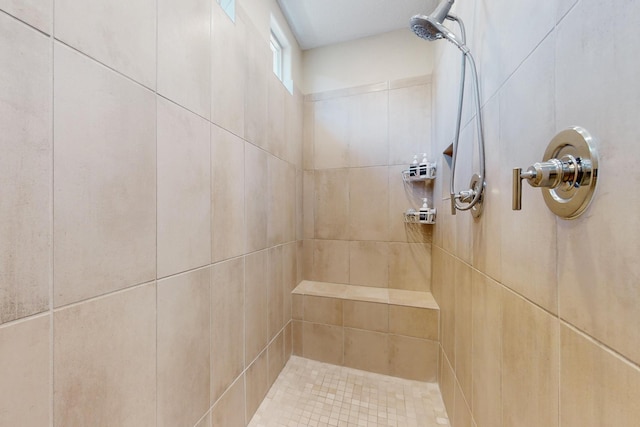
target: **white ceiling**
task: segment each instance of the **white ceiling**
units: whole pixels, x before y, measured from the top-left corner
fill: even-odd
[[[430,13],[437,4],[437,0],[277,0],[297,39],[300,47],[304,50],[346,41],[409,27],[409,21],[412,16],[419,13],[426,14]]]

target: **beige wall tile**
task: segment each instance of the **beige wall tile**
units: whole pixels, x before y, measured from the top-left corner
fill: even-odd
[[[303,320],[304,316],[304,295],[292,295],[292,318],[296,320]]]
[[[156,187],[156,99],[153,93],[60,44],[56,44],[54,122],[55,153],[54,188],[54,268],[55,304],[59,306],[155,279]],[[88,16],[81,21],[92,21]]]
[[[210,126],[207,121],[184,109],[162,98],[158,98],[157,159],[157,223],[158,278],[206,265],[211,262],[211,203]]]
[[[465,399],[465,397],[461,388],[456,386],[455,391],[455,407],[454,412],[453,421],[452,425],[459,427],[474,427],[473,423],[473,419],[471,413],[468,403]]]
[[[0,158],[0,181],[5,183],[0,208],[0,257],[3,261],[0,273],[0,324],[6,322],[44,311],[48,308],[51,261],[51,218],[52,200],[50,195],[52,146],[51,135],[51,63],[50,40],[12,18],[2,14],[0,18],[0,88],[0,146],[3,154]],[[20,10],[38,20],[39,13],[33,6],[24,11],[24,2],[9,2],[3,1],[0,7],[11,12],[20,5]]]
[[[312,279],[319,281],[338,283],[348,283],[349,275],[349,241],[315,240],[313,246],[313,266]]]
[[[196,426],[197,427],[211,427],[211,414],[212,413],[208,412],[205,417],[204,417],[200,420]]]
[[[343,303],[342,299],[321,297],[306,295],[304,297],[304,319],[306,322],[310,322],[341,326],[343,323]]]
[[[302,194],[303,204],[303,239],[311,239],[315,237],[315,212],[314,214],[315,206],[315,172],[311,171],[305,170],[303,174],[303,190]]]
[[[502,283],[552,312],[557,314],[557,276],[556,217],[540,199],[540,190],[525,184],[523,188],[523,210],[514,212],[510,208],[511,201],[509,197],[502,197],[501,226],[503,230],[517,230],[517,232],[505,232],[501,233]],[[509,80],[500,93],[500,138],[504,146],[502,163],[526,167],[539,159],[554,134],[554,98],[554,37],[545,40]],[[507,195],[511,186],[511,171],[505,168],[502,173],[500,188]],[[522,121],[520,117],[528,117],[532,120]],[[536,251],[529,251],[530,247],[535,247]],[[515,145],[510,141],[519,141]]]
[[[269,65],[270,51],[267,43],[258,34],[254,26],[250,23],[245,21],[246,35],[245,41],[246,73],[245,100],[244,104],[245,120],[244,136],[246,140],[266,150],[268,141],[267,122],[268,96],[268,80],[270,69]]]
[[[246,229],[245,252],[251,252],[267,248],[268,195],[267,187],[268,177],[268,154],[262,150],[249,143],[245,143],[245,205],[244,209],[245,215]]]
[[[303,128],[302,151],[302,167],[305,171],[314,169],[314,146],[315,122],[314,118],[315,114],[315,103],[304,101],[303,110]]]
[[[416,154],[431,152],[431,84],[422,84],[389,91],[389,165],[409,165]]]
[[[293,323],[289,322],[285,327],[284,332],[284,353],[285,365],[292,354],[293,337],[293,333],[292,328]]]
[[[234,383],[218,401],[213,407],[211,413],[211,427],[245,427],[247,423],[245,421],[245,376],[240,376]]]
[[[152,0],[135,0],[126,4],[100,0],[77,2],[70,0],[60,0],[54,4],[55,28],[56,38],[140,83],[154,89],[156,85],[156,2]]]
[[[297,178],[299,170],[293,165],[289,163],[283,163],[283,171],[284,176],[282,184],[282,188],[284,193],[283,200],[283,211],[281,219],[283,230],[283,243],[294,242],[297,238],[297,234],[298,222],[301,227],[301,218],[297,217],[298,207],[301,203],[301,194],[299,197],[296,191],[298,187]],[[300,201],[297,200],[300,196]]]
[[[285,162],[269,154],[268,159],[268,198],[267,203],[268,207],[267,218],[267,232],[268,236],[267,245],[270,246],[281,244],[285,241],[284,237],[288,208],[287,203],[287,193],[290,193],[287,185],[294,181],[287,181],[287,166]]]
[[[343,312],[344,326],[352,328],[381,332],[389,332],[389,304],[374,303],[359,301],[343,300]]]
[[[372,92],[346,97],[348,112],[349,143],[348,150],[349,166],[356,167],[386,165],[389,153],[388,124],[388,110],[389,106],[388,91],[383,91]]]
[[[339,98],[329,99],[313,103],[313,163],[311,163],[315,169],[342,168],[349,166],[349,150],[348,141],[350,129],[348,98]],[[310,166],[309,164],[305,162],[306,166]]]
[[[298,322],[302,324],[302,338],[303,342],[302,349],[302,353],[303,357],[337,365],[343,365],[343,328],[339,326],[324,325],[306,322]],[[294,324],[294,354],[296,349],[296,322]]]
[[[283,330],[268,346],[268,381],[269,387],[271,387],[284,367],[286,360],[284,349],[284,343],[285,335]]]
[[[263,351],[247,369],[246,374],[246,419],[250,421],[266,395],[269,388],[268,367],[268,362],[267,351]]]
[[[637,26],[638,5],[635,1],[622,8],[607,8],[605,4],[593,1],[578,2],[557,29],[556,56],[556,131],[576,124],[583,125],[594,136],[600,159],[601,179],[591,204],[586,213],[574,221],[558,221],[558,277],[561,317],[640,365],[640,329],[628,326],[640,323],[638,283],[640,268],[637,258],[640,227],[634,211],[640,204],[640,196],[633,191],[628,191],[629,181],[636,182],[639,176],[634,166],[640,152],[633,140],[637,127],[635,117],[631,114],[640,98],[640,89],[631,70],[638,67],[638,57],[634,55],[627,56],[619,62],[616,52],[633,49],[632,37]],[[621,26],[609,43],[589,32],[599,16],[619,22]],[[621,71],[603,87],[592,86],[607,76],[611,60],[621,65]],[[589,69],[577,76],[578,63],[574,63],[579,57]],[[606,110],[598,105],[611,105]]]
[[[471,404],[477,427],[502,427],[502,391],[501,387],[502,353],[502,286],[475,270],[472,273],[472,360],[473,374]]]
[[[238,137],[217,126],[211,126],[211,155],[212,179],[211,183],[212,221],[212,261],[216,262],[244,254],[246,226],[245,221],[245,168],[244,142]]]
[[[321,239],[347,239],[349,231],[349,169],[331,169],[329,170],[317,170],[314,175],[315,187],[314,210],[314,222],[315,232],[314,237]]]
[[[443,350],[451,362],[455,364],[455,330],[456,326],[455,319],[456,310],[455,297],[455,259],[448,253],[437,247],[434,251],[437,261],[434,261],[434,296],[440,308],[440,339]]]
[[[284,325],[284,305],[283,280],[283,274],[282,245],[268,250],[268,288],[267,292],[268,296],[268,337],[270,341],[278,334]]]
[[[211,403],[215,402],[229,386],[242,372],[245,366],[244,359],[245,332],[244,313],[244,258],[238,258],[213,265],[211,273],[211,365]]]
[[[60,310],[54,313],[54,424],[62,426],[83,425],[112,425],[137,427],[156,426],[156,284],[148,284]]]
[[[294,320],[292,323],[292,354],[298,356],[303,356],[303,322]]]
[[[344,365],[353,368],[384,374],[389,374],[389,338],[388,334],[344,328]]]
[[[439,363],[440,367],[439,380],[439,384],[446,410],[451,420],[452,420],[455,413],[455,389],[457,386],[454,371],[445,353],[441,352]]]
[[[503,408],[502,414],[504,426],[558,426],[559,342],[559,332],[558,319],[509,291],[505,290],[503,294],[503,318],[502,322],[503,338],[502,394]]]
[[[208,267],[159,281],[157,285],[158,290],[157,339],[157,381],[158,417],[157,421],[159,426],[193,425],[209,410],[210,374],[210,333],[209,329],[210,319],[210,271]]]
[[[381,287],[387,287],[388,283],[388,264],[389,250],[387,242],[379,242],[351,241],[349,247],[349,283],[357,285]]]
[[[388,167],[357,168],[350,168],[349,173],[349,239],[355,240],[389,241],[389,227],[388,212],[386,207],[389,203]]]
[[[439,345],[438,342],[407,337],[389,334],[389,375],[420,381],[436,382],[437,378]]]
[[[637,424],[640,416],[640,369],[589,338],[565,325],[561,325],[561,358],[560,387],[561,425],[592,427],[608,425],[631,426]]]
[[[51,33],[52,4],[35,0],[2,0],[0,3],[0,9],[17,18],[42,31],[47,34]]]
[[[236,82],[244,82],[246,73],[245,35],[246,31],[243,18],[237,14],[235,22],[231,21],[222,8],[212,5],[212,22],[211,35],[212,39],[211,90],[211,118],[214,123],[240,137],[244,136],[245,117],[244,119],[245,85]]]
[[[429,291],[431,278],[431,244],[409,243],[397,243],[393,242],[389,244],[389,288],[422,291]]]
[[[300,169],[295,169],[296,188],[295,197],[295,234],[294,239],[298,241],[304,239],[305,227],[304,218],[305,214],[304,195],[304,172]]]
[[[0,327],[0,375],[3,384],[0,388],[0,425],[7,426],[43,426],[50,425],[50,402],[52,398],[50,391],[50,328],[51,317],[47,315]]]
[[[157,61],[157,90],[162,95],[209,120],[210,116],[212,98],[211,93],[211,2],[204,0],[192,0],[177,2],[173,2],[169,0],[157,0],[157,14],[158,18],[157,29],[158,54]]]
[[[245,301],[244,305],[245,323],[245,365],[250,364],[266,346],[268,341],[268,250],[253,253],[245,257]]]
[[[315,240],[305,240],[298,243],[298,257],[300,261],[298,265],[299,267],[299,280],[311,280],[315,277],[314,268],[314,260]]]
[[[473,251],[472,258],[474,267],[496,280],[501,280],[501,238],[503,227],[501,219],[504,205],[502,201],[504,197],[508,198],[510,193],[502,191],[500,156],[494,156],[488,155],[486,159],[486,188],[483,196],[484,200],[482,216],[478,219],[474,220],[472,224],[473,242]],[[495,97],[487,102],[482,111],[485,146],[486,153],[501,153],[499,130],[500,123],[499,104],[499,97]]]
[[[284,305],[284,322],[287,323],[292,317],[292,291],[297,285],[297,246],[296,242],[292,242],[283,246],[283,274],[282,289]]]
[[[285,94],[289,99],[290,97],[282,83],[274,73],[268,73],[268,97],[267,120],[267,151],[280,158],[284,158],[285,150]]]
[[[439,311],[430,309],[393,305],[389,305],[389,332],[399,335],[401,335],[438,341],[439,325]]]
[[[455,373],[466,400],[471,403],[472,373],[472,340],[473,336],[472,325],[472,270],[470,266],[460,260],[456,260],[455,269],[455,363]]]

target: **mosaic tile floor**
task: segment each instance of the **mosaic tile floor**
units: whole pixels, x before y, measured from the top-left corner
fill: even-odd
[[[301,427],[305,426],[322,427],[379,427],[441,427],[450,425],[437,384],[413,381],[346,368],[292,356],[251,421],[248,427]]]

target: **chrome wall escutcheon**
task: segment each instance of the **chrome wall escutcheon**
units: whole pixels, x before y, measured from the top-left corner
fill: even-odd
[[[588,206],[594,193],[597,181],[598,169],[598,157],[593,138],[583,127],[572,127],[557,134],[550,142],[544,154],[542,162],[536,163],[523,172],[520,168],[513,169],[512,210],[521,210],[522,180],[526,179],[531,186],[541,188],[545,202],[550,210],[555,214],[565,219],[572,219],[578,217]]]

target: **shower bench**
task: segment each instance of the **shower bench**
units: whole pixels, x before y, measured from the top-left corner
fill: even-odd
[[[424,292],[310,281],[304,280],[292,292],[293,340],[293,350],[296,355],[333,364],[420,381],[436,381],[439,347],[439,307],[430,292]]]

